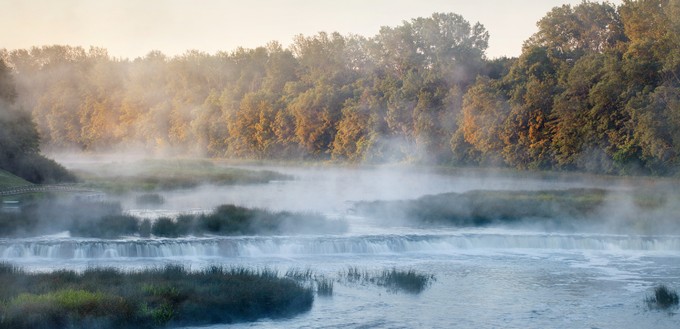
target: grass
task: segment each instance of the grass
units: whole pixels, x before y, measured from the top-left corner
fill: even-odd
[[[161,205],[165,203],[165,198],[159,194],[157,193],[145,193],[140,195],[135,198],[135,201],[137,205]]]
[[[497,223],[518,222],[526,219],[549,218],[586,218],[592,215],[605,201],[606,191],[599,189],[570,189],[566,190],[518,191],[502,191],[488,190],[472,191],[464,193],[448,193],[425,196],[415,200],[405,201],[385,201],[361,202],[356,204],[356,210],[366,215],[377,216],[384,218],[397,218],[413,220],[422,224],[443,224],[459,226],[483,226]]]
[[[333,280],[324,277],[320,277],[315,279],[316,287],[317,294],[321,296],[332,296],[333,294],[333,287],[334,285]]]
[[[0,328],[159,328],[169,326],[201,325],[250,321],[265,317],[275,318],[291,316],[310,310],[313,300],[313,290],[291,279],[279,277],[276,272],[269,270],[254,270],[243,268],[227,268],[214,266],[195,272],[191,272],[180,266],[175,265],[132,272],[125,272],[108,268],[93,268],[80,273],[69,271],[60,271],[49,273],[27,273],[10,265],[0,263],[0,282],[7,288],[0,290]]]
[[[326,276],[314,274],[316,273],[309,268],[304,270],[297,268],[291,268],[286,271],[285,277],[292,279],[298,282],[306,284],[308,286],[315,286],[316,288],[317,295],[322,296],[333,296],[333,280],[325,277]]]
[[[655,309],[669,309],[678,306],[679,302],[679,298],[677,292],[671,289],[664,285],[661,285],[654,288],[654,295],[646,298],[646,302],[650,308]]]
[[[289,180],[290,176],[267,170],[251,170],[218,165],[206,160],[162,160],[144,160],[129,164],[117,164],[94,165],[86,170],[81,170],[76,172],[86,187],[100,189],[108,192],[121,194],[133,191],[144,191],[148,192],[192,188],[203,184],[224,185],[233,185],[266,183],[275,180]]]
[[[356,267],[349,267],[347,270],[339,274],[341,278],[350,283],[371,284],[384,287],[393,292],[402,292],[418,294],[425,290],[435,279],[434,275],[426,274],[418,272],[412,269],[404,270],[400,270],[395,268],[387,269],[377,272],[372,272],[365,270],[361,270]]]
[[[33,184],[4,170],[0,169],[0,189],[14,188],[17,187],[29,185]]]

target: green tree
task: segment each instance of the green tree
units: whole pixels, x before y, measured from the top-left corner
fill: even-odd
[[[499,89],[494,81],[487,78],[480,78],[468,91],[464,97],[460,127],[463,133],[464,140],[471,145],[480,155],[481,163],[501,164],[501,151],[505,145],[502,138],[504,124],[510,112],[510,105],[507,99]]]

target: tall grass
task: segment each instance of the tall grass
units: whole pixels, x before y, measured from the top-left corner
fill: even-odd
[[[366,270],[362,270],[356,267],[350,267],[339,274],[341,278],[350,283],[369,284],[373,284],[384,287],[393,292],[404,292],[416,294],[420,293],[426,289],[435,279],[434,275],[426,274],[418,272],[412,269],[404,270],[400,270],[395,268],[381,270],[383,271],[373,272]]]
[[[679,297],[677,292],[671,289],[664,285],[661,285],[654,288],[654,295],[646,298],[646,302],[650,308],[661,309],[668,309],[673,307],[677,307],[679,303]]]
[[[290,180],[291,176],[267,170],[252,170],[222,166],[205,160],[163,160],[158,159],[154,160],[145,160],[127,164],[119,164],[91,165],[87,170],[83,170],[78,173],[88,187],[100,189],[110,192],[123,194],[132,191],[144,191],[149,192],[190,188],[205,184],[221,185],[254,184],[267,183],[274,180]]]
[[[93,268],[80,273],[69,271],[58,271],[50,273],[28,273],[7,264],[0,264],[0,283],[4,288],[0,292],[0,328],[154,328],[170,326],[198,325],[250,321],[265,317],[273,318],[289,316],[310,310],[313,300],[313,290],[291,279],[279,276],[277,272],[267,269],[227,268],[214,266],[193,272],[176,265],[130,272],[107,268]]]
[[[332,296],[333,294],[333,290],[334,284],[333,280],[320,276],[322,277],[319,277],[315,278],[316,288],[317,294],[321,296]]]

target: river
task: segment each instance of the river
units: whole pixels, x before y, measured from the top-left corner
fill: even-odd
[[[283,274],[290,268],[309,269],[320,275],[336,280],[332,297],[317,296],[309,312],[287,319],[266,319],[251,323],[212,326],[208,328],[680,328],[680,316],[671,311],[650,310],[644,300],[657,284],[680,287],[680,235],[619,234],[599,231],[558,232],[525,227],[445,228],[418,228],[360,216],[353,212],[353,201],[413,199],[428,194],[486,189],[521,190],[584,187],[628,188],[629,183],[624,180],[574,176],[556,177],[507,175],[501,172],[465,171],[444,174],[395,168],[381,169],[357,169],[276,167],[271,169],[292,175],[295,179],[260,185],[230,186],[207,186],[163,193],[166,202],[160,206],[140,207],[131,200],[122,200],[125,210],[132,214],[152,218],[190,212],[203,212],[225,203],[279,210],[322,212],[332,219],[346,221],[350,225],[347,233],[336,235],[213,237],[166,239],[131,238],[111,240],[72,238],[66,234],[26,239],[0,239],[2,261],[14,263],[30,270],[83,269],[94,266],[109,266],[132,269],[178,263],[195,269],[214,264],[276,269]],[[339,273],[350,267],[371,271],[390,269],[410,269],[433,275],[435,279],[428,288],[418,294],[391,291],[379,286],[341,281]]]

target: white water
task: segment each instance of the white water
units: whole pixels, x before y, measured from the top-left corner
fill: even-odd
[[[216,187],[208,186],[165,194],[166,204],[155,209],[143,209],[130,202],[124,204],[129,212],[151,218],[189,212],[207,211],[220,204],[229,203],[280,210],[319,211],[350,224],[349,233],[339,235],[272,236],[268,237],[215,237],[168,239],[145,239],[135,238],[112,240],[70,238],[65,235],[26,239],[0,240],[1,259],[37,271],[67,268],[82,269],[93,266],[110,266],[132,269],[178,262],[195,269],[214,264],[274,268],[283,273],[290,268],[309,269],[334,279],[350,266],[368,270],[411,269],[435,275],[436,281],[419,295],[391,292],[379,287],[335,282],[333,297],[317,297],[311,311],[289,319],[266,320],[229,326],[220,324],[211,328],[559,328],[680,328],[680,315],[647,309],[644,300],[655,285],[664,284],[680,289],[680,235],[626,235],[586,232],[548,232],[523,228],[445,229],[421,229],[389,225],[351,214],[351,201],[409,199],[428,194],[476,189],[523,189],[562,188],[597,185],[592,180],[560,181],[525,178],[506,178],[499,174],[488,177],[479,174],[445,175],[388,170],[305,170],[277,168],[297,176],[296,180],[254,186]]]

